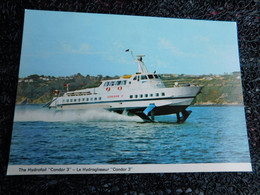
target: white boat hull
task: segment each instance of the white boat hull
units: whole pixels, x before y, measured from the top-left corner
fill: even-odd
[[[133,95],[130,91],[115,91],[114,93],[108,92],[104,92],[101,94],[98,93],[93,95],[72,97],[58,97],[51,103],[49,107],[53,107],[59,110],[96,109],[100,109],[100,108],[121,113],[124,111],[135,113],[144,111],[150,104],[154,104],[156,106],[153,110],[153,115],[159,115],[172,114],[184,111],[187,107],[191,105],[194,100],[196,96],[200,91],[202,87],[178,87],[174,88],[165,88],[150,90],[136,90]],[[83,99],[86,100],[86,98],[92,98],[92,101],[82,101]],[[144,96],[148,93],[148,97]],[[101,97],[100,100],[97,98]],[[80,99],[80,101],[76,100]],[[69,102],[66,101],[69,100]]]

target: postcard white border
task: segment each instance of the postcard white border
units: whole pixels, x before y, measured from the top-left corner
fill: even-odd
[[[195,164],[138,164],[116,165],[8,165],[7,175],[45,175],[68,174],[118,174],[141,173],[170,173],[205,172],[251,172],[252,168],[251,163],[199,163]]]
[[[127,164],[111,165],[107,164],[105,165],[101,164],[87,165],[29,165],[8,165],[7,175],[49,175],[72,174],[118,174],[151,173],[177,173],[200,172],[252,172],[252,167],[251,162],[246,163],[207,163],[185,164]]]

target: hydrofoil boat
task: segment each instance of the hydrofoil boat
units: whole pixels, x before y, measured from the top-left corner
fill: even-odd
[[[191,112],[186,110],[194,101],[196,97],[203,87],[191,85],[187,86],[181,86],[177,85],[170,88],[165,87],[160,75],[154,72],[153,73],[149,73],[143,61],[144,55],[137,55],[136,59],[131,51],[132,56],[138,65],[138,70],[135,74],[122,76],[118,79],[104,80],[99,87],[65,92],[62,96],[54,97],[51,102],[49,102],[47,106],[59,110],[92,109],[101,108],[109,111],[116,112],[121,114],[126,111],[127,113],[141,117],[145,122],[153,122],[155,116],[160,115],[176,114],[178,123],[184,122],[189,116]]]

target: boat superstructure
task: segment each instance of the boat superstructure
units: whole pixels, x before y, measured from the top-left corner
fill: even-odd
[[[131,114],[137,115],[146,121],[154,121],[154,116],[158,115],[177,114],[177,118],[178,122],[184,122],[188,117],[191,111],[186,111],[186,108],[191,105],[195,98],[202,88],[201,86],[177,86],[170,88],[166,88],[159,74],[155,73],[149,73],[143,61],[144,55],[137,55],[137,60],[131,51],[133,57],[138,65],[138,72],[134,74],[121,76],[120,79],[104,80],[99,87],[72,91],[68,91],[61,96],[52,98],[54,99],[48,104],[48,108],[55,108],[58,110],[85,109],[95,109],[100,108],[119,113],[126,111]],[[179,116],[181,112],[183,116]]]

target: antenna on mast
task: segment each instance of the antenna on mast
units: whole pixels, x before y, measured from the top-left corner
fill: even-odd
[[[134,56],[133,51],[131,51],[131,55],[134,60],[135,62],[136,60],[136,58]]]
[[[137,62],[138,66],[138,72],[141,73],[149,73],[143,61],[142,62],[142,58],[146,55],[136,55],[137,59],[135,57],[133,53],[133,51],[131,51],[131,55],[135,62]],[[130,50],[128,49],[125,51],[127,52]]]
[[[141,68],[141,73],[149,73],[143,61],[142,61],[144,56],[146,55],[135,55],[139,58],[137,60],[138,66],[142,67]]]

